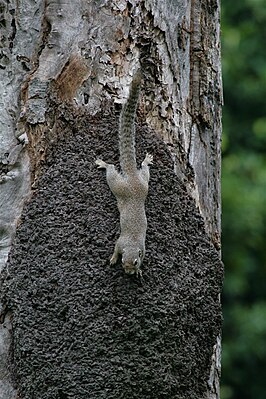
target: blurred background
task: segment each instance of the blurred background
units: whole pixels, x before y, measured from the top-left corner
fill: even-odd
[[[223,123],[223,145],[222,190],[223,211],[222,220],[223,259],[225,264],[225,278],[223,298],[224,324],[223,333],[222,377],[221,399],[266,399],[266,230],[266,27],[266,0],[222,0],[222,49],[224,94]]]

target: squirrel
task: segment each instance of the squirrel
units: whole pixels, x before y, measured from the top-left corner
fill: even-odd
[[[109,263],[113,265],[117,262],[119,255],[122,255],[122,265],[126,274],[142,275],[140,268],[145,255],[145,242],[147,226],[147,221],[145,211],[145,200],[148,194],[149,172],[149,165],[152,164],[153,156],[147,153],[145,158],[142,163],[141,169],[137,169],[135,149],[135,122],[136,110],[140,91],[142,75],[139,69],[133,78],[128,99],[123,107],[120,118],[119,133],[119,145],[121,173],[118,172],[113,164],[109,164],[98,158],[95,162],[98,167],[106,169],[106,174],[107,182],[112,192],[117,200],[117,204],[120,214],[120,235],[115,245],[114,251]]]

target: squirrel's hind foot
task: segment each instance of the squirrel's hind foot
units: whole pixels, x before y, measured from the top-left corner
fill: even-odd
[[[153,155],[152,155],[148,153],[147,153],[143,162],[144,164],[148,165],[153,163]]]
[[[106,162],[102,161],[104,160],[98,159],[95,161],[96,166],[97,164],[98,169],[103,168],[107,168],[107,166]]]

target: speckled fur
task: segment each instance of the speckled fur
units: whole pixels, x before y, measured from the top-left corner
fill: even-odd
[[[113,164],[108,164],[100,159],[96,160],[97,167],[106,169],[106,176],[109,187],[116,198],[118,207],[120,214],[120,227],[121,231],[120,236],[115,245],[114,252],[110,260],[111,265],[115,264],[118,260],[119,255],[122,255],[122,264],[126,273],[133,274],[141,274],[140,268],[145,255],[145,244],[147,225],[147,221],[145,211],[145,200],[148,194],[149,172],[149,166],[152,162],[153,157],[147,153],[142,165],[141,169],[137,169],[135,150],[135,121],[136,109],[139,96],[141,81],[141,73],[138,71],[134,76],[128,100],[123,108],[120,119],[119,136],[120,164],[122,173],[117,172]]]

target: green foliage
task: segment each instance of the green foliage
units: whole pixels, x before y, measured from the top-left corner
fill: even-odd
[[[224,111],[222,196],[223,204],[223,256],[225,265],[224,306],[223,355],[222,362],[222,399],[264,399],[266,390],[266,237],[266,158],[265,154],[266,142],[266,55],[265,51],[266,33],[266,0],[222,0],[222,46],[224,93],[225,101]]]

